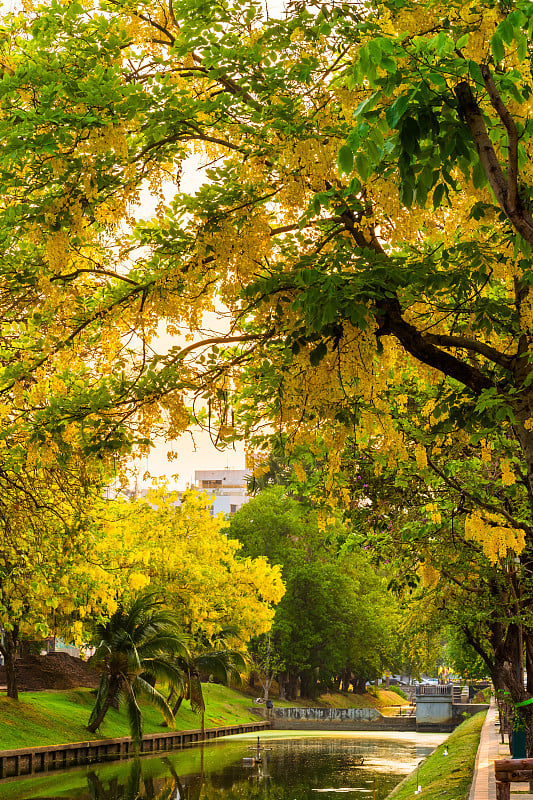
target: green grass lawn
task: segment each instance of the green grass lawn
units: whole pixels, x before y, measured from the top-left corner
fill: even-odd
[[[0,750],[42,745],[127,736],[129,732],[125,714],[112,709],[107,713],[98,735],[89,734],[86,727],[95,697],[88,688],[67,691],[21,692],[19,702],[13,701],[5,697],[0,697]],[[218,727],[248,721],[257,721],[258,717],[248,710],[251,705],[250,698],[219,685],[209,684],[203,688],[207,705],[205,719],[205,727]],[[191,711],[188,703],[184,702],[176,718],[176,730],[196,729],[201,727],[201,717]],[[166,729],[161,726],[162,718],[158,711],[149,706],[143,706],[144,733],[161,733]]]
[[[467,800],[472,779],[481,730],[487,712],[482,712],[468,719],[452,732],[446,741],[441,745],[412,773],[392,791],[386,800],[413,800],[418,783],[422,791],[416,796],[422,800]]]
[[[0,695],[0,750],[127,736],[129,732],[124,712],[110,709],[97,735],[90,734],[86,727],[94,701],[94,696],[89,688],[63,691],[20,692],[20,701],[16,702]],[[257,720],[260,718],[250,710],[254,704],[250,696],[217,684],[204,684],[204,695],[206,702],[205,727],[219,727]],[[281,703],[275,699],[275,705],[312,705],[336,707],[360,707],[392,705],[404,702],[399,696],[391,692],[380,691],[377,698],[370,695],[361,696],[352,694],[324,695],[316,701],[294,703]],[[197,729],[201,727],[201,717],[191,711],[188,702],[184,701],[176,718],[176,730]],[[143,706],[144,733],[159,733],[165,730],[161,725],[162,719],[158,711],[149,706]]]

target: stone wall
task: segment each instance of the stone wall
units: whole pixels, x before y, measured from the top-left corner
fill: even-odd
[[[416,720],[414,716],[410,717],[404,716],[386,717],[374,708],[361,709],[357,708],[340,709],[322,708],[278,708],[274,707],[271,718],[274,728],[287,730],[370,731],[416,731]],[[266,709],[253,709],[262,715],[266,715]]]
[[[382,715],[374,708],[319,708],[297,707],[284,708],[284,707],[273,708],[272,714],[275,719],[279,718],[295,720],[332,721],[357,720],[373,720],[378,718]]]

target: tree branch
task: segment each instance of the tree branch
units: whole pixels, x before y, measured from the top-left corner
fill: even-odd
[[[451,347],[466,350],[477,353],[485,357],[489,360],[507,369],[512,369],[513,357],[504,354],[492,347],[476,340],[461,336],[453,336],[441,334],[425,334],[424,338],[428,343],[433,344],[439,347]]]
[[[208,339],[204,339],[198,342],[192,344],[180,350],[168,363],[168,365],[173,365],[184,358],[189,353],[198,348],[211,345],[226,344],[237,342],[257,341],[259,339],[268,337],[267,333],[265,337],[258,334],[247,334],[249,335],[233,336],[227,337],[223,336],[213,337]]]
[[[499,514],[505,518],[513,528],[522,530],[530,536],[532,530],[529,525],[516,519],[503,508],[495,504],[486,502],[481,500],[468,491],[464,486],[448,476],[438,468],[428,455],[427,462],[431,468],[449,487],[471,501],[475,505],[488,511],[494,513]]]
[[[471,86],[465,80],[457,86],[456,93],[460,110],[469,128],[481,162],[488,180],[498,203],[516,230],[529,244],[533,245],[533,219],[517,201],[516,188],[516,166],[511,134],[508,127],[509,139],[509,168],[508,179],[506,179],[487,131],[481,110],[474,98]],[[493,84],[490,74],[486,69],[489,76],[489,81],[487,89],[493,103],[504,124],[514,126],[509,114],[494,87],[494,99],[490,94]],[[509,180],[513,186],[512,190],[509,194]]]
[[[483,79],[492,104],[506,128],[508,135],[508,162],[507,185],[507,202],[510,210],[514,212],[517,208],[518,194],[517,180],[518,176],[518,134],[515,122],[502,100],[496,88],[492,75],[488,66],[484,64],[480,67]]]
[[[423,363],[436,369],[448,376],[457,380],[478,395],[484,390],[495,387],[495,383],[479,370],[435,346],[431,340],[432,335],[423,335],[412,325],[403,319],[399,300],[395,297],[376,301],[376,314],[379,326],[375,336],[393,335],[399,340],[406,351]]]

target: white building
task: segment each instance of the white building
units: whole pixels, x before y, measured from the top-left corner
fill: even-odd
[[[236,513],[248,500],[245,470],[236,470],[225,469],[221,470],[195,470],[195,486],[200,491],[204,491],[213,497],[211,511],[214,516],[220,513],[227,515]]]

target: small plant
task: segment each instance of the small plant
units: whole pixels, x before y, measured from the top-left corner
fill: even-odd
[[[367,693],[377,699],[379,698],[379,695],[377,687],[373,685],[369,685],[366,689]]]
[[[482,690],[482,698],[480,702],[489,703],[492,695],[493,691],[491,686],[489,686]]]
[[[390,685],[392,686],[389,686],[389,691],[393,692],[398,695],[404,699],[408,699],[406,694],[404,690],[403,690],[398,686],[394,685]]]

